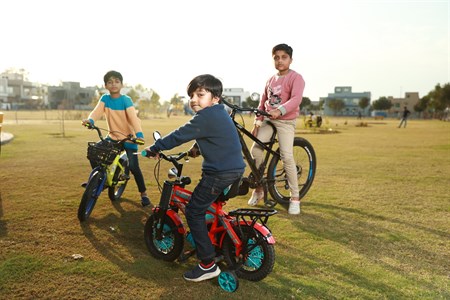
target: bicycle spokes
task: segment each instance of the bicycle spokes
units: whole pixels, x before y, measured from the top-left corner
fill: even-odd
[[[162,238],[157,240],[156,235],[156,229],[154,230],[153,235],[153,241],[155,245],[161,252],[166,253],[167,253],[173,248],[174,244],[174,238],[171,234],[170,236],[171,231],[170,227],[166,224],[165,223],[163,227]]]
[[[249,241],[248,239],[248,247],[253,249],[248,252],[247,257],[244,264],[245,267],[253,269],[259,269],[261,266],[263,262],[264,258],[264,254],[260,246],[254,246],[256,243],[254,239],[250,239]]]

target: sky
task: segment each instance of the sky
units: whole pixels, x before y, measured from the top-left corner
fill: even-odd
[[[285,43],[293,47],[293,62],[290,67],[302,75],[306,83],[303,96],[315,101],[333,92],[335,86],[351,86],[354,92],[371,92],[372,101],[384,96],[403,97],[405,92],[418,92],[422,98],[438,84],[450,83],[450,0],[403,1],[399,0],[285,0],[281,1],[255,0],[167,0],[163,1],[151,0],[80,0],[76,1],[34,0],[3,0],[0,5],[2,13],[0,20],[0,73],[9,68],[21,68],[27,70],[29,80],[57,86],[63,81],[79,81],[82,87],[103,85],[103,74],[112,69],[121,72],[124,77],[124,84],[133,85],[140,84],[158,93],[163,101],[169,100],[174,94],[185,95],[188,82],[197,75],[208,73],[220,78],[225,88],[242,88],[246,91],[261,93],[268,78],[275,73],[271,51],[276,44]]]

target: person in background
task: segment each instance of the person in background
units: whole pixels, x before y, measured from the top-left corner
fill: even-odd
[[[401,120],[398,126],[398,128],[402,128],[401,127],[403,124],[405,129],[406,128],[407,122],[408,117],[411,112],[408,110],[406,106],[405,106],[403,111]]]
[[[281,159],[283,162],[291,195],[288,213],[296,215],[300,213],[300,204],[297,171],[293,154],[293,145],[295,133],[296,120],[299,115],[299,107],[302,100],[305,82],[302,76],[290,68],[292,61],[293,48],[285,44],[278,44],[271,50],[275,68],[278,72],[269,78],[267,82],[259,104],[258,109],[264,110],[272,116],[268,119],[273,123],[277,130]],[[262,141],[267,143],[272,133],[272,129],[267,123],[268,120],[263,116],[256,116],[253,129],[252,134]],[[253,192],[251,197],[248,201],[248,205],[255,206],[260,200],[264,198],[264,192],[262,187],[257,187]],[[251,151],[257,165],[260,165],[262,161],[263,149],[254,142]]]
[[[164,137],[155,141],[155,143],[144,150],[149,152],[148,156],[158,157],[158,152],[162,150],[168,150],[195,139],[196,142],[189,152],[189,156],[196,157],[199,151],[203,158],[201,179],[193,192],[190,200],[186,207],[186,218],[196,247],[197,255],[200,262],[193,270],[186,272],[183,276],[185,280],[197,282],[217,277],[221,272],[214,259],[216,255],[215,250],[208,235],[208,230],[205,220],[206,212],[209,206],[216,200],[223,190],[242,177],[246,166],[241,153],[241,145],[235,125],[220,101],[223,89],[221,81],[208,73],[194,77],[187,87],[187,93],[190,98],[190,106],[195,113],[191,120],[185,124]]]
[[[88,123],[93,124],[104,116],[106,120],[109,132],[107,139],[118,140],[124,138],[120,133],[127,135],[132,134],[143,141],[144,137],[141,126],[141,122],[137,115],[132,99],[128,96],[120,93],[123,86],[123,76],[119,72],[111,70],[104,75],[104,81],[105,87],[110,93],[102,95],[94,109],[92,110],[87,119],[81,120],[84,126]],[[142,206],[147,206],[151,204],[150,200],[146,192],[146,188],[142,172],[139,165],[138,156],[133,154],[138,150],[138,146],[133,143],[125,143],[125,149],[128,157],[130,170],[134,177],[140,194]],[[95,167],[92,162],[90,166]],[[81,185],[86,186],[85,183]]]

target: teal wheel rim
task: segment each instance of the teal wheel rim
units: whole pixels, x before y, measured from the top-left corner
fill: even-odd
[[[219,276],[218,278],[219,286],[224,290],[228,292],[234,292],[238,289],[239,285],[239,282],[237,276],[233,273],[235,272],[227,271],[222,271]]]

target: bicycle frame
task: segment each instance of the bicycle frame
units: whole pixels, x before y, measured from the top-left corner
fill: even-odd
[[[229,235],[236,247],[236,254],[238,257],[241,253],[243,243],[233,228],[235,226],[247,225],[252,227],[265,237],[269,244],[274,244],[275,240],[271,233],[264,224],[257,223],[256,220],[251,221],[243,220],[237,222],[237,218],[231,216],[222,209],[226,202],[218,200],[209,207],[206,214],[205,221],[210,227],[208,231],[209,238],[214,246],[221,247],[225,237],[225,233]],[[185,208],[191,197],[192,192],[183,187],[175,181],[165,181],[161,195],[160,206],[153,208],[153,212],[159,215],[160,225],[164,222],[163,216],[166,215],[176,224],[179,234],[187,235],[187,230],[180,216],[174,209],[180,210],[185,215]],[[158,226],[156,233],[156,238],[161,238],[162,234],[163,226]]]
[[[89,179],[97,172],[102,172],[100,173],[107,175],[103,177],[96,194],[99,196],[105,187],[109,187],[113,186],[114,175],[118,167],[123,173],[125,170],[125,168],[121,161],[127,161],[128,159],[125,151],[121,151],[115,158],[110,165],[100,165],[95,167],[91,172]],[[117,185],[125,183],[125,180],[119,180],[114,184]]]
[[[257,138],[243,126],[235,121],[235,110],[232,111],[231,117],[237,129],[241,145],[243,155],[248,163],[252,173],[255,178],[255,185],[250,187],[255,188],[259,184],[264,184],[263,180],[264,178],[264,171],[269,161],[270,155],[279,156],[278,152],[273,150],[273,146],[277,143],[276,136],[277,132],[275,127],[272,123],[268,122],[268,123],[273,129],[272,135],[269,141],[265,143]],[[265,150],[265,155],[263,160],[259,168],[256,166],[254,160],[246,143],[244,139],[244,135],[248,137],[257,144]]]

